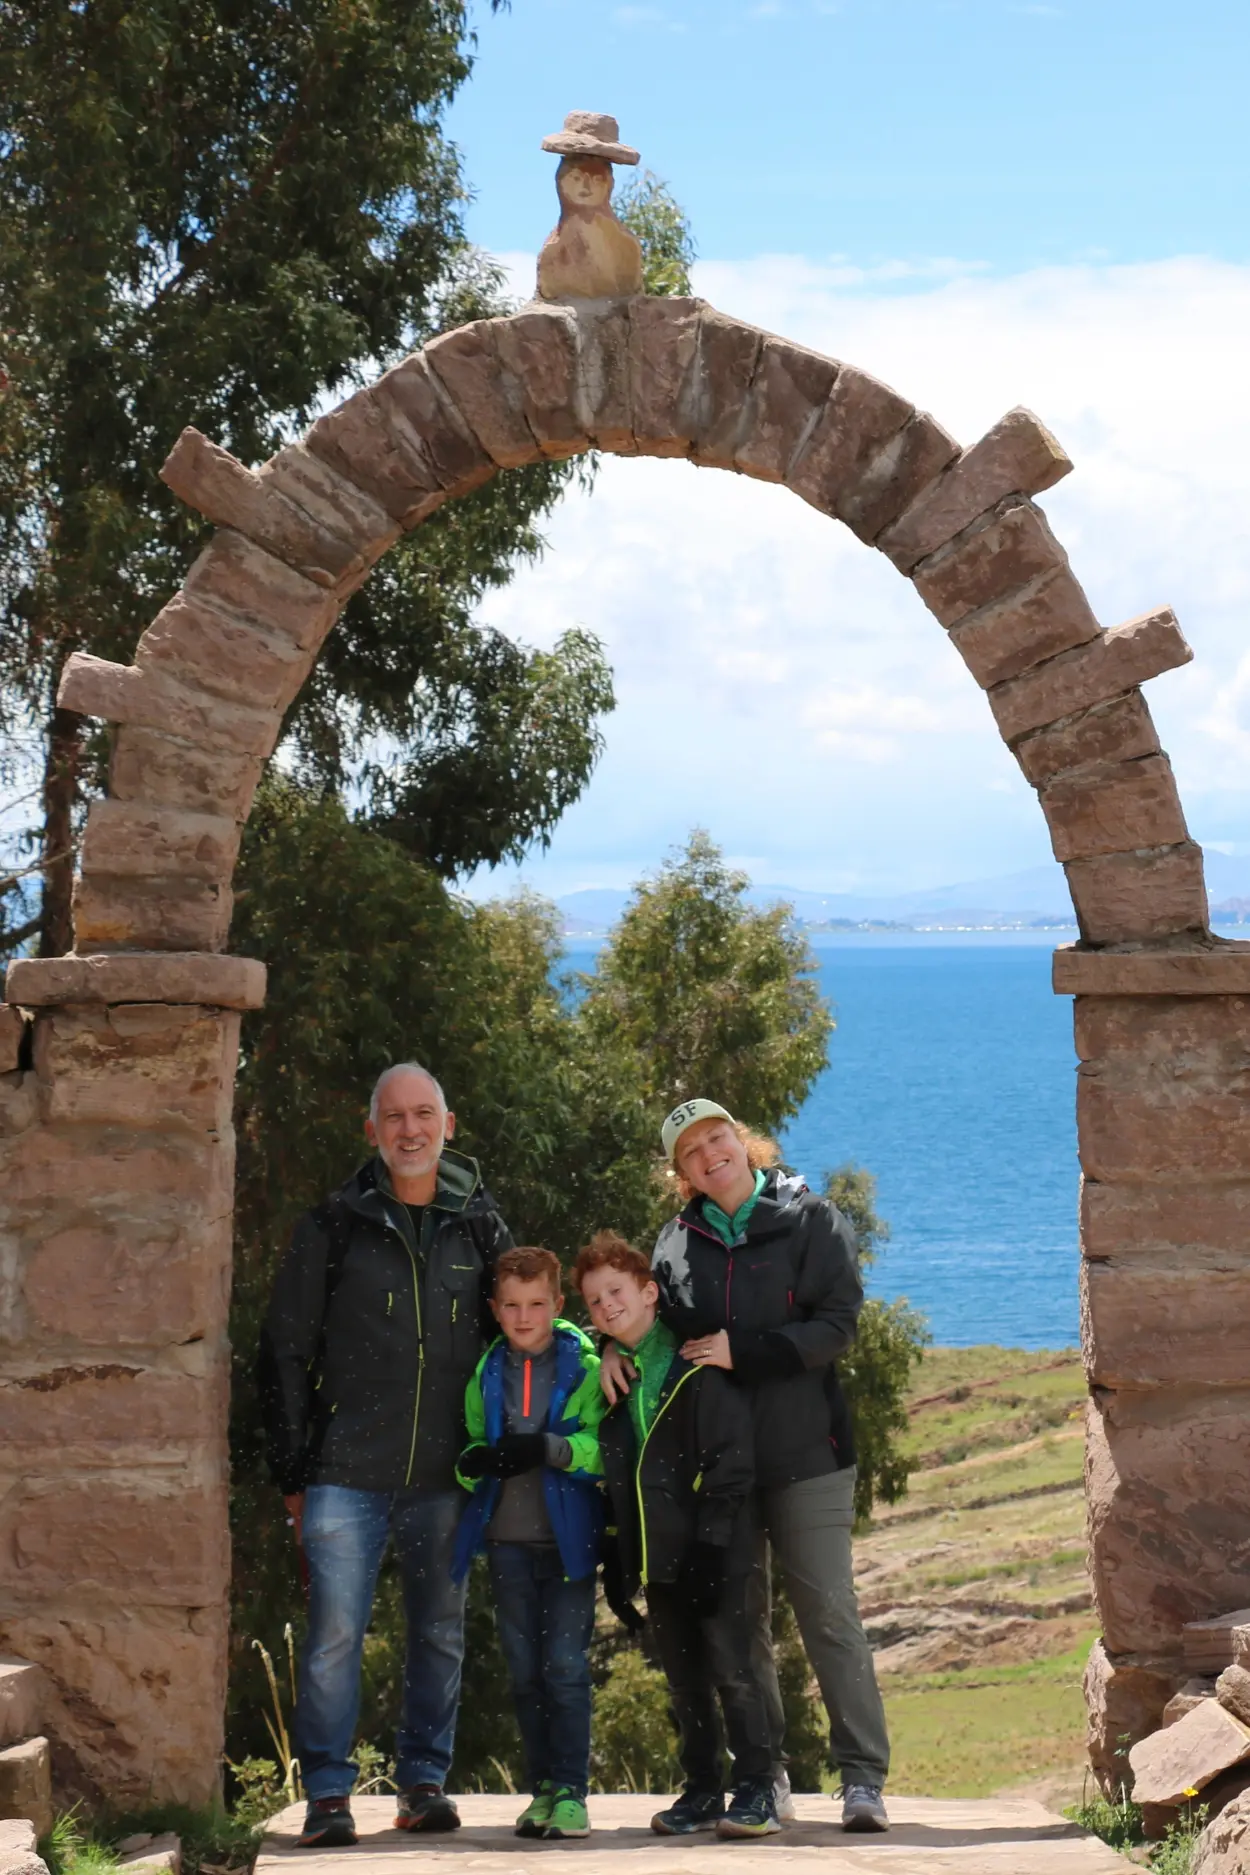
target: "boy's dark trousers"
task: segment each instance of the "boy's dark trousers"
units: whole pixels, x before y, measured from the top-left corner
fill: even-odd
[[[548,1783],[585,1800],[588,1784],[591,1723],[591,1680],[588,1655],[595,1617],[595,1574],[576,1581],[566,1580],[558,1550],[554,1544],[489,1542],[487,1548],[499,1636],[511,1679],[531,1792]]]
[[[715,1615],[702,1621],[692,1619],[683,1590],[672,1584],[649,1583],[646,1592],[649,1625],[667,1682],[680,1734],[679,1756],[687,1788],[702,1795],[725,1790],[724,1739],[733,1757],[732,1784],[771,1780],[772,1762],[768,1705],[753,1672],[750,1653],[751,1627],[747,1614],[747,1573],[735,1572],[727,1577],[722,1601]]]

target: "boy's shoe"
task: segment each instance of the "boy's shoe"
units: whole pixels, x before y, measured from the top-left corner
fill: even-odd
[[[452,1831],[460,1827],[461,1820],[454,1804],[437,1785],[423,1784],[400,1790],[397,1794],[397,1812],[394,1827],[408,1831],[432,1833]]]
[[[797,1821],[798,1817],[788,1772],[783,1769],[776,1773],[774,1780],[774,1797],[776,1814],[779,1822],[784,1824]]]
[[[656,1813],[651,1820],[651,1830],[664,1835],[684,1835],[716,1829],[725,1812],[724,1793],[684,1790],[670,1808]]]
[[[554,1800],[552,1785],[544,1782],[539,1785],[526,1809],[518,1817],[515,1828],[515,1835],[522,1837],[540,1837],[551,1819]]]
[[[843,1787],[841,1793],[843,1805],[842,1814],[842,1826],[845,1831],[855,1833],[887,1832],[890,1826],[880,1787],[869,1784],[851,1784]]]
[[[773,1780],[772,1776],[742,1784],[733,1791],[728,1809],[716,1826],[717,1836],[724,1838],[753,1838],[779,1832],[781,1827],[777,1815]]]
[[[346,1795],[309,1800],[302,1832],[297,1839],[297,1847],[335,1848],[356,1845],[358,1838],[350,1806],[350,1800]]]
[[[551,1795],[549,1820],[542,1832],[544,1840],[556,1840],[588,1837],[591,1832],[586,1801],[565,1788],[558,1788]]]

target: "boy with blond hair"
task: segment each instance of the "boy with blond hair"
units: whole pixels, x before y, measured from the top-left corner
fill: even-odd
[[[492,1310],[501,1332],[483,1356],[464,1396],[468,1443],[457,1464],[459,1480],[473,1494],[461,1518],[453,1567],[455,1580],[463,1581],[475,1554],[485,1547],[489,1562],[499,1633],[510,1674],[532,1798],[516,1825],[516,1834],[554,1839],[586,1837],[590,1832],[586,1801],[589,1773],[591,1690],[588,1649],[594,1626],[596,1576],[602,1528],[601,1463],[596,1429],[606,1409],[593,1345],[580,1329],[561,1318],[563,1302],[560,1262],[550,1250],[531,1246],[507,1250],[495,1264]]]
[[[622,1607],[641,1585],[646,1591],[648,1616],[680,1729],[679,1755],[686,1786],[675,1802],[652,1817],[652,1828],[662,1835],[685,1835],[709,1829],[725,1837],[757,1837],[777,1832],[768,1706],[752,1670],[746,1589],[755,1547],[750,1507],[754,1478],[750,1405],[720,1370],[698,1367],[682,1357],[675,1337],[658,1317],[659,1292],[646,1256],[613,1232],[602,1231],[579,1253],[571,1274],[595,1329],[629,1354],[639,1380],[603,1420],[598,1432],[618,1545],[609,1600]],[[727,1809],[722,1725],[733,1760],[732,1796]]]

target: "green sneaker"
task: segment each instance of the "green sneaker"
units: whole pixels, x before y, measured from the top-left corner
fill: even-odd
[[[515,1827],[515,1835],[522,1837],[541,1837],[551,1819],[554,1798],[551,1785],[545,1782],[540,1784],[527,1807],[518,1818]]]
[[[553,1793],[549,1821],[542,1833],[545,1840],[553,1840],[588,1837],[591,1832],[586,1802],[565,1788],[560,1788]]]

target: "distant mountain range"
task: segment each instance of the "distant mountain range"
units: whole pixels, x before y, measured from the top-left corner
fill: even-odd
[[[761,907],[782,900],[793,905],[797,919],[811,927],[901,926],[922,929],[1043,927],[1072,925],[1072,907],[1061,868],[1055,863],[992,879],[961,883],[902,894],[821,893],[782,885],[750,887],[746,898]],[[1250,922],[1250,858],[1232,858],[1210,849],[1205,854],[1206,876],[1213,913],[1224,922]],[[565,935],[598,935],[608,930],[620,915],[630,895],[615,889],[588,889],[567,894],[555,901],[564,919]]]

